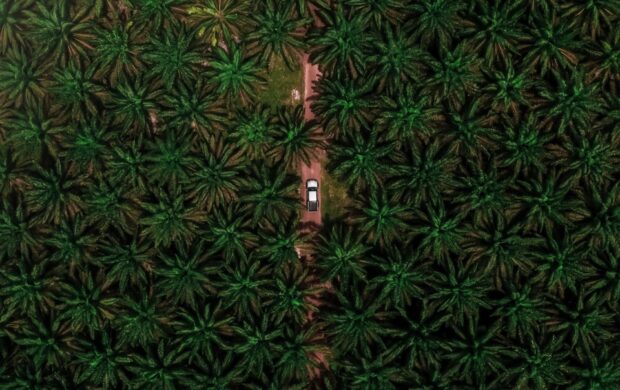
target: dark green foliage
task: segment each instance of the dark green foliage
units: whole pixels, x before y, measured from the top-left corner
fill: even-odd
[[[317,125],[313,123],[305,123],[303,116],[303,109],[300,105],[292,109],[288,108],[281,108],[278,114],[278,120],[275,125],[273,133],[273,142],[269,155],[276,162],[281,162],[284,166],[293,168],[298,166],[302,163],[309,164],[311,160],[317,152],[316,151],[325,147],[325,143]]]
[[[36,101],[46,95],[42,83],[45,70],[45,65],[33,59],[33,54],[23,46],[13,48],[3,55],[0,65],[0,95],[10,101],[14,107],[19,109],[21,106],[26,105],[33,107],[37,106]]]
[[[195,31],[189,30],[182,25],[175,25],[168,28],[164,29],[160,36],[152,39],[147,47],[143,56],[149,68],[148,74],[160,80],[164,85],[170,89],[177,82],[193,82],[198,65],[201,61],[195,38]]]
[[[253,101],[256,96],[256,88],[263,80],[259,73],[260,69],[257,64],[255,58],[246,56],[244,49],[238,46],[232,39],[225,44],[229,47],[226,50],[220,47],[213,48],[213,56],[209,61],[209,67],[206,74],[218,88],[216,90],[219,95],[223,95],[227,98],[229,103],[235,100],[241,100],[242,102]]]
[[[37,1],[33,10],[26,11],[29,26],[28,33],[30,39],[41,46],[42,51],[38,54],[47,55],[64,65],[70,61],[75,62],[87,56],[87,51],[92,35],[89,31],[88,14],[88,7],[81,7],[72,12],[70,0],[59,0],[50,7],[42,1]]]
[[[356,75],[364,70],[365,59],[371,40],[371,36],[365,32],[367,25],[368,16],[352,11],[347,12],[344,7],[339,6],[334,12],[319,11],[320,18],[324,21],[327,27],[321,30],[316,30],[311,34],[309,42],[311,46],[311,61],[322,65],[326,72],[330,73],[344,74],[347,70]]]
[[[303,28],[311,21],[309,18],[299,18],[294,16],[293,3],[289,2],[284,5],[279,2],[272,0],[266,0],[264,13],[259,13],[254,16],[253,21],[256,27],[246,38],[250,43],[251,50],[258,53],[262,62],[269,63],[276,56],[281,56],[289,68],[292,68],[294,63],[298,61],[301,51],[306,45],[303,40],[304,34]]]
[[[13,389],[528,389],[620,389],[620,73],[620,4],[615,0],[265,0],[0,0],[0,388]],[[294,85],[304,99],[272,107],[258,93],[274,66],[308,69],[307,59],[322,75],[310,85]],[[319,162],[321,226],[307,222],[298,167],[309,162],[313,171]]]

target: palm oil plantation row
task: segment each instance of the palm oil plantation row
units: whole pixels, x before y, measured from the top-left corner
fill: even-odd
[[[620,388],[620,8],[619,0],[0,0],[0,389],[10,389],[616,389]],[[310,235],[298,230],[301,205],[297,167],[326,148],[330,182],[347,188],[341,204],[320,205],[339,213],[323,215],[324,226]],[[275,99],[278,93],[264,93],[275,62],[295,71],[304,52],[323,72],[311,105],[317,120],[304,122],[302,105]],[[298,259],[297,248],[314,254],[312,261]]]

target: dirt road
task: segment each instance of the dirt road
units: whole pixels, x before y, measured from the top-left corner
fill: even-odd
[[[299,226],[301,231],[317,231],[322,224],[322,199],[321,195],[322,191],[322,162],[325,161],[325,150],[321,149],[317,149],[309,165],[302,163],[299,167],[299,174],[301,178],[300,189],[301,197],[304,205]],[[314,120],[315,116],[311,109],[309,99],[315,94],[314,87],[314,83],[318,81],[321,76],[318,66],[310,63],[308,54],[304,54],[303,58],[304,88],[304,117],[305,121],[309,121]],[[310,377],[317,377],[321,376],[321,367],[325,369],[329,366],[330,347],[326,346],[312,353],[312,360],[318,365],[309,369]],[[306,202],[307,191],[306,190],[306,181],[310,179],[316,179],[319,183],[318,200],[319,198],[319,209],[315,212],[311,212],[307,211]],[[322,304],[322,296],[325,292],[331,290],[331,284],[328,282],[316,286],[321,287],[323,292],[309,300],[318,307]],[[300,248],[297,253],[308,261],[312,261],[312,253],[303,253]],[[308,321],[315,321],[314,314],[311,310],[308,314]],[[324,339],[325,335],[321,334],[321,338]]]
[[[300,191],[304,207],[300,222],[303,230],[322,225],[322,200],[321,195],[322,189],[321,178],[322,168],[321,163],[324,159],[325,154],[325,150],[317,150],[312,161],[309,165],[302,163],[299,168],[299,174],[301,178]],[[304,54],[303,59],[304,87],[304,117],[306,121],[313,120],[315,116],[310,107],[309,98],[314,95],[314,82],[318,81],[321,75],[317,65],[312,65],[309,61],[308,54]],[[315,212],[311,212],[307,211],[306,202],[306,182],[310,179],[316,179],[319,183],[318,200],[319,198],[319,209]]]

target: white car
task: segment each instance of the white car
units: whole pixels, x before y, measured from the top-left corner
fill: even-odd
[[[318,210],[319,203],[318,198],[318,181],[314,179],[310,179],[306,181],[307,198],[306,196],[307,203],[307,207],[308,211],[314,212]]]

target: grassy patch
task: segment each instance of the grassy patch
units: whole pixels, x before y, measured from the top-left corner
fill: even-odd
[[[264,104],[274,107],[284,104],[294,104],[291,97],[291,91],[296,88],[300,93],[300,100],[295,104],[302,104],[303,94],[303,74],[300,62],[295,63],[294,69],[289,69],[281,58],[276,56],[272,60],[268,68],[266,89],[259,92],[258,97]]]
[[[326,160],[323,164],[321,187],[322,215],[324,219],[334,220],[342,216],[345,211],[345,207],[350,206],[350,200],[347,191],[347,186],[341,181],[329,174],[326,168],[327,163]]]

